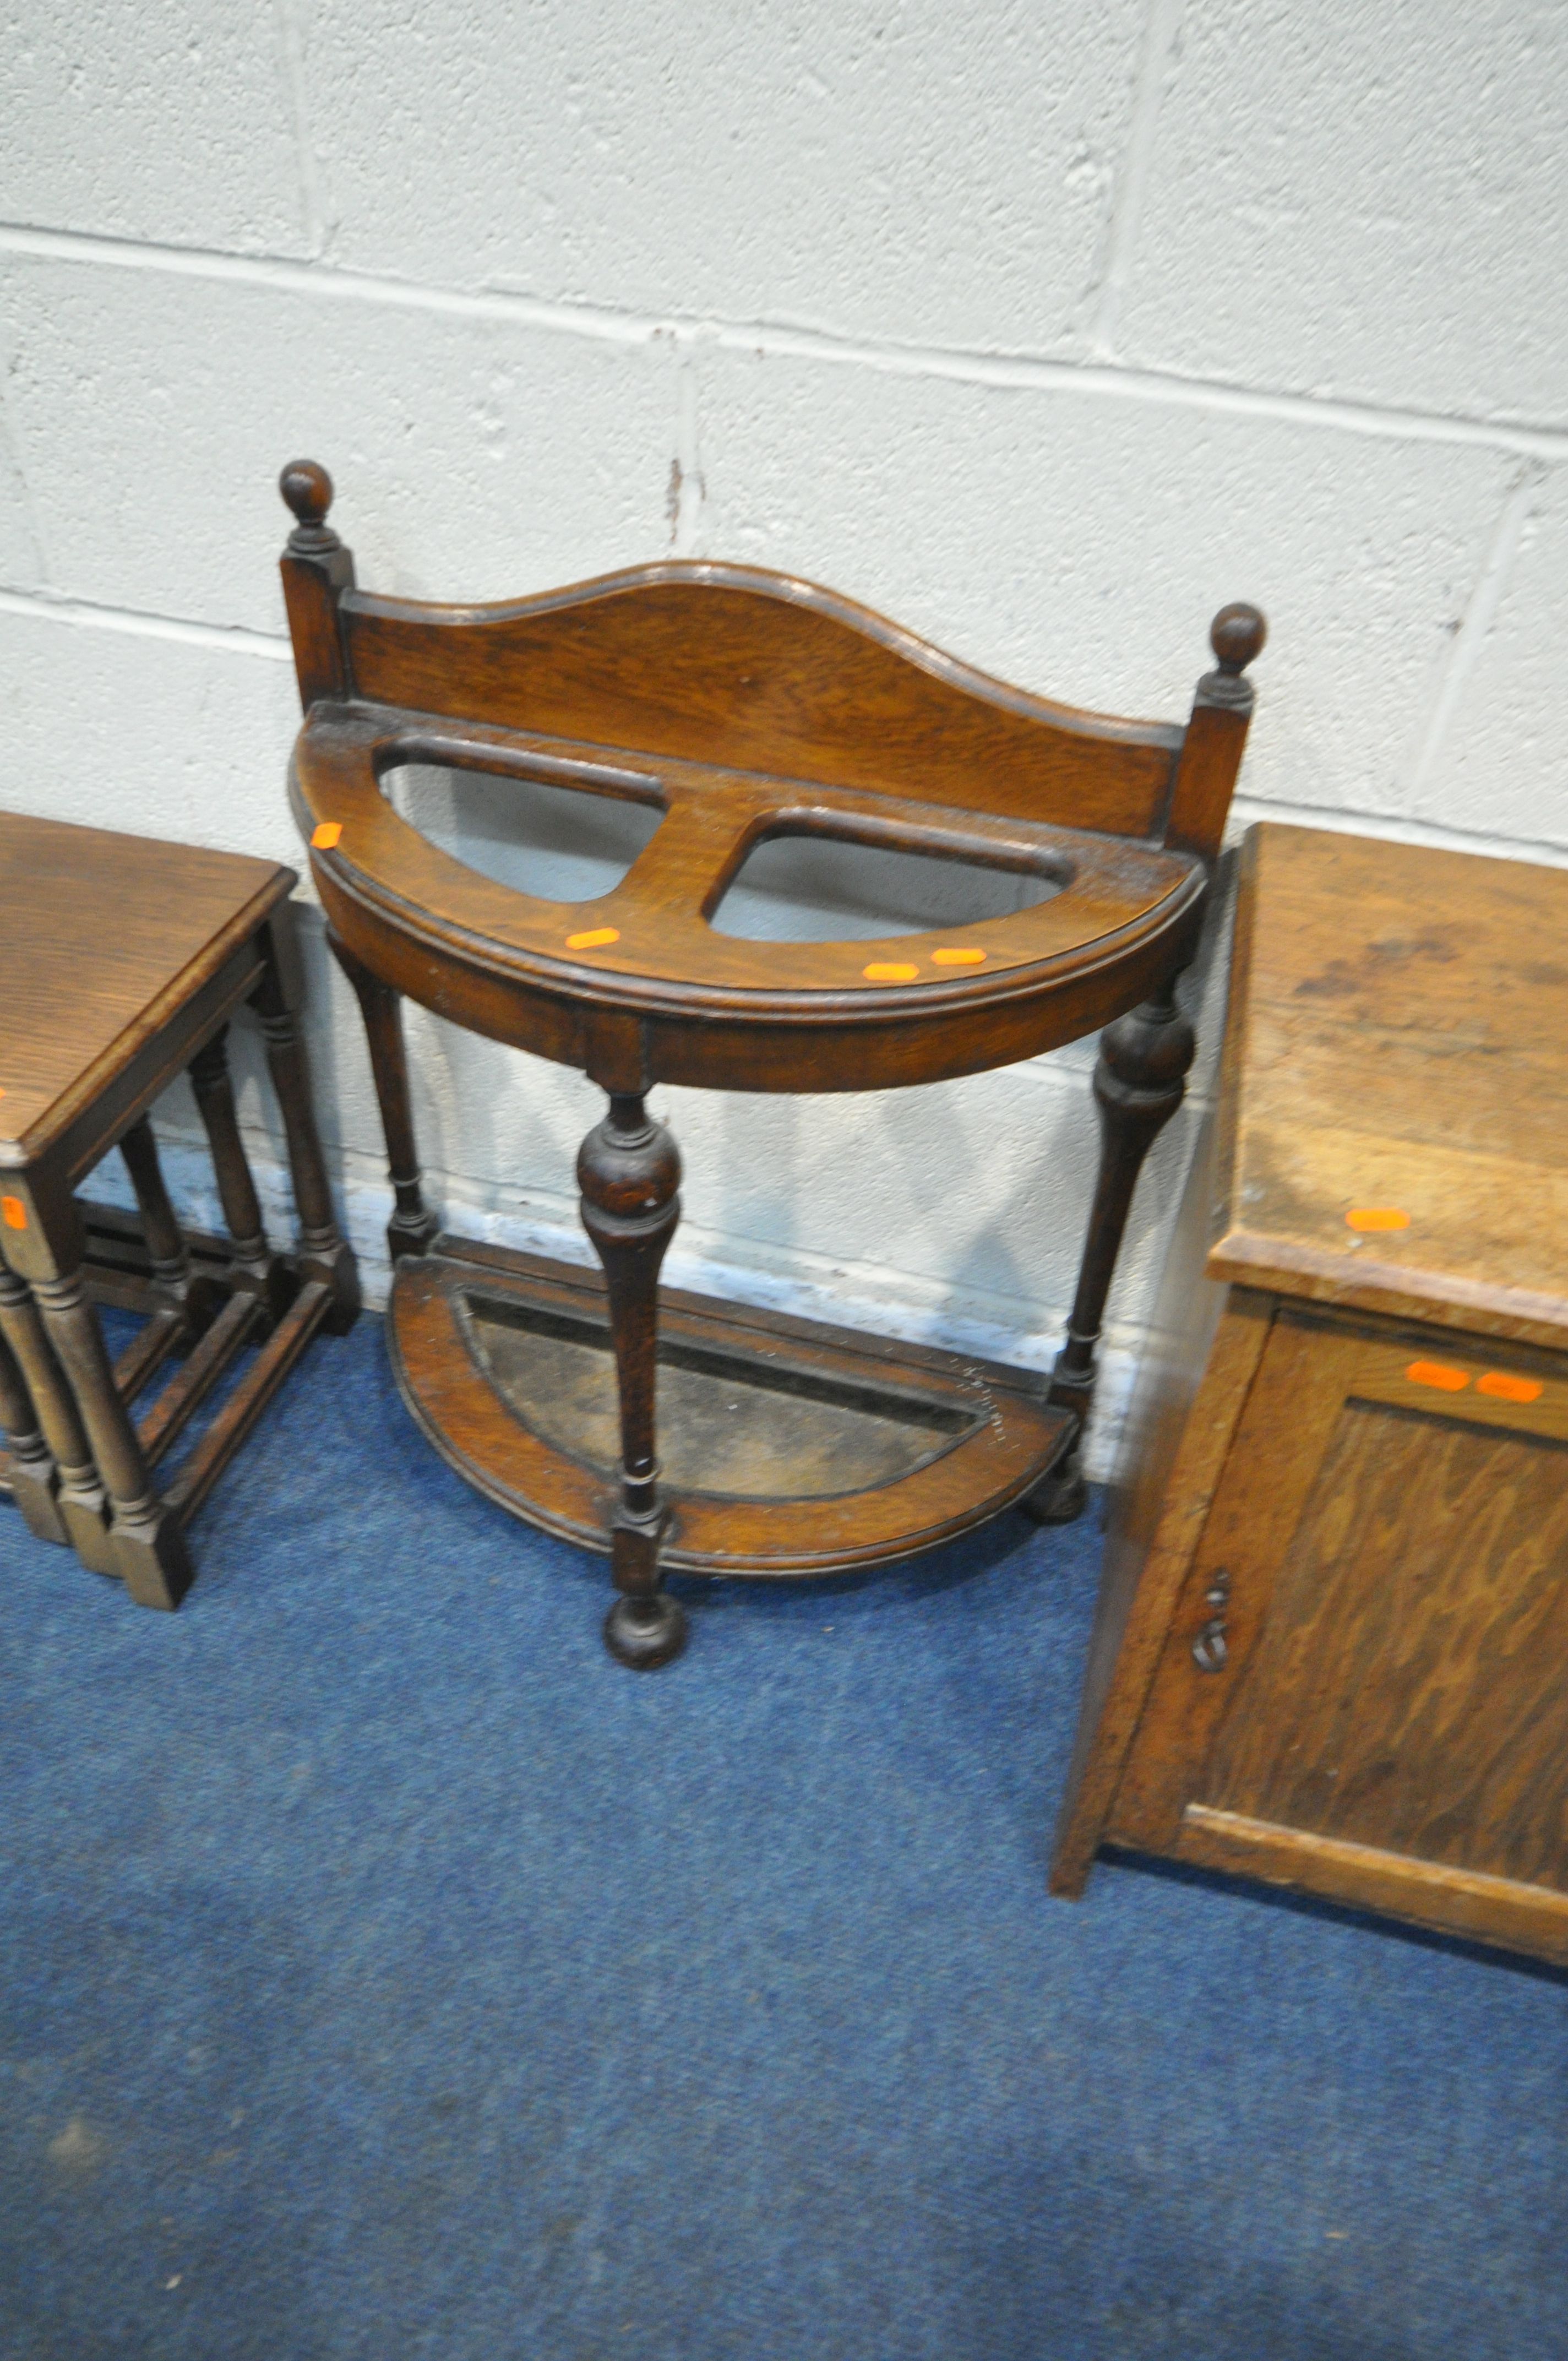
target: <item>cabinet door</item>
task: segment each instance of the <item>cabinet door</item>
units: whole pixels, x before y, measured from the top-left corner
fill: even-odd
[[[1283,1883],[1568,1960],[1568,1382],[1557,1363],[1476,1340],[1377,1336],[1301,1313],[1277,1317],[1170,1630],[1110,1818],[1111,1841]]]

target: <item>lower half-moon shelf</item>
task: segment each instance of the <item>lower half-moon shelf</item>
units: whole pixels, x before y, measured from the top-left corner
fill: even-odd
[[[657,1393],[661,1486],[673,1517],[661,1560],[669,1568],[708,1575],[796,1576],[880,1564],[931,1546],[981,1522],[1029,1492],[1071,1442],[1073,1418],[1044,1401],[1037,1379],[994,1365],[673,1290],[661,1290]],[[605,1291],[598,1271],[443,1235],[428,1255],[396,1265],[388,1333],[399,1388],[417,1422],[447,1463],[510,1512],[585,1548],[608,1553],[619,1487],[617,1397]]]

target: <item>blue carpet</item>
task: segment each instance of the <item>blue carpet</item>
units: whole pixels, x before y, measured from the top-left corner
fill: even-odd
[[[404,1416],[370,1320],[315,1349],[194,1530],[202,1577],[178,1618],[148,1614],[0,1514],[4,1667],[0,2127],[0,2352],[10,2361],[1431,2361],[1552,2356],[1568,2349],[1568,1988],[1546,1973],[1217,1884],[1102,1864],[1081,1906],[1047,1897],[1044,1856],[1071,1728],[1100,1543],[1091,1524],[1052,1535],[1012,1517],[908,1570],[832,1587],[697,1587],[689,1653],[658,1676],[627,1675],[600,1651],[603,1568],[510,1522],[443,1469]]]

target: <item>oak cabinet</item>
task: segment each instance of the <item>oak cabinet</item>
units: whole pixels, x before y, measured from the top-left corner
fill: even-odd
[[[1079,1893],[1101,1842],[1260,1878],[1568,1962],[1568,1230],[1562,1225],[1568,1085],[1567,876],[1527,866],[1268,826],[1252,833],[1244,860],[1227,1061],[1218,1120],[1194,1167],[1119,1477],[1080,1736],[1052,1874],[1058,1892]]]

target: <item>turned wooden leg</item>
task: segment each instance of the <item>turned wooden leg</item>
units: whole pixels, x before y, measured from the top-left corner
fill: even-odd
[[[1080,1461],[1081,1437],[1092,1402],[1096,1376],[1096,1352],[1104,1310],[1138,1175],[1151,1143],[1180,1105],[1196,1042],[1193,1028],[1176,1003],[1173,980],[1160,994],[1114,1021],[1102,1034],[1093,1082],[1102,1127],[1102,1150],[1096,1191],[1066,1341],[1055,1363],[1048,1396],[1051,1403],[1075,1411],[1080,1423],[1067,1457],[1021,1504],[1040,1522],[1067,1523],[1080,1514],[1086,1498]]]
[[[290,983],[291,962],[280,939],[281,921],[275,917],[263,935],[267,963],[262,983],[251,997],[263,1028],[269,1070],[284,1124],[296,1209],[301,1225],[300,1264],[304,1277],[328,1287],[334,1306],[324,1324],[336,1333],[345,1333],[357,1315],[361,1298],[354,1253],[338,1230],[312,1100],[307,1054]]]
[[[71,1387],[97,1468],[108,1495],[112,1520],[113,1566],[138,1603],[167,1609],[176,1607],[193,1576],[182,1532],[174,1515],[154,1494],[137,1433],[121,1401],[94,1311],[86,1299],[80,1268],[31,1282],[50,1340]]]
[[[38,1426],[37,1415],[11,1348],[0,1334],[0,1420],[9,1453],[11,1494],[29,1529],[37,1537],[69,1545],[69,1537],[58,1505],[59,1474]]]
[[[197,1054],[187,1071],[207,1135],[232,1251],[231,1280],[236,1290],[252,1293],[269,1318],[275,1319],[286,1309],[291,1293],[289,1276],[281,1258],[272,1254],[265,1235],[257,1192],[238,1130],[225,1048],[227,1027],[223,1027]]]
[[[586,1138],[577,1163],[583,1220],[606,1272],[617,1369],[621,1437],[621,1497],[612,1522],[611,1569],[620,1596],[608,1616],[604,1632],[610,1653],[624,1665],[654,1669],[677,1656],[687,1634],[685,1610],[661,1588],[659,1556],[669,1512],[658,1500],[655,1411],[658,1272],[679,1218],[680,1158],[670,1133],[647,1115],[641,1095],[611,1095],[607,1117]]]
[[[149,1120],[144,1116],[120,1140],[120,1150],[135,1191],[157,1292],[169,1308],[181,1312],[192,1335],[200,1335],[210,1323],[222,1300],[209,1281],[193,1278],[186,1244],[170,1200]]]
[[[48,1458],[53,1463],[52,1503],[61,1532],[46,1537],[69,1540],[84,1566],[104,1575],[119,1574],[108,1525],[106,1502],[71,1392],[51,1350],[38,1305],[27,1282],[0,1264],[0,1333],[16,1367],[38,1422]]]
[[[424,1203],[412,1122],[400,994],[372,974],[330,929],[326,939],[359,1002],[387,1145],[389,1180],[394,1191],[395,1210],[386,1231],[391,1260],[427,1254],[438,1232],[438,1224]]]

